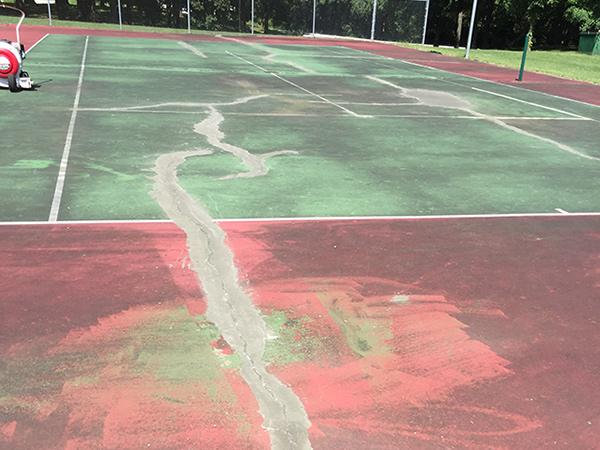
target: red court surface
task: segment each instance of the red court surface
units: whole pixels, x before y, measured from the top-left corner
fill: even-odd
[[[271,222],[220,222],[235,255],[242,283],[248,284],[252,299],[278,336],[265,355],[270,372],[292,388],[302,401],[311,422],[309,434],[314,449],[434,449],[457,448],[472,449],[595,448],[600,439],[600,336],[598,332],[600,271],[600,218],[503,218],[499,219]],[[0,326],[4,405],[0,419],[0,447],[9,449],[54,448],[211,448],[270,448],[253,395],[239,375],[235,354],[204,318],[205,303],[187,255],[185,235],[172,223],[138,224],[5,225],[1,227],[4,306]]]

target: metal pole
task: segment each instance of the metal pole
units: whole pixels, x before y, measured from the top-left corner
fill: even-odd
[[[426,0],[425,9],[424,28],[423,26],[422,40],[421,44],[424,45],[425,45],[426,36],[427,24],[428,20],[429,4],[429,0]]]
[[[240,32],[242,31],[241,22],[241,0],[238,0],[238,31]]]
[[[315,37],[315,33],[316,15],[316,0],[314,0],[313,3],[313,13],[312,32],[312,36]]]
[[[374,40],[375,30],[376,14],[377,4],[377,0],[374,0],[373,12],[372,19],[371,39],[372,40]]]
[[[192,33],[191,32],[191,13],[190,4],[190,0],[187,0],[187,20],[188,34]]]
[[[475,20],[477,5],[477,0],[473,0],[473,4],[471,18],[467,45],[465,57],[467,60],[469,57],[472,40],[473,33],[474,29]]]
[[[252,0],[251,7],[251,34],[254,34],[254,0]]]
[[[522,59],[518,81],[521,82],[523,77],[524,68],[528,49],[529,45],[530,35],[529,32],[526,36],[525,44]]]
[[[52,26],[52,20],[51,11],[50,0],[48,0],[48,13],[49,21],[49,25]]]
[[[122,17],[121,6],[121,2],[122,1],[118,0],[118,9],[119,25],[119,29],[122,30]]]

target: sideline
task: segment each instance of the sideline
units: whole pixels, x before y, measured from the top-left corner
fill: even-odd
[[[56,186],[52,204],[48,221],[52,223],[57,222],[64,186],[69,157],[78,109],[80,98],[88,46],[89,36],[86,36],[81,65],[80,73],[72,112],[65,143],[62,157]]]

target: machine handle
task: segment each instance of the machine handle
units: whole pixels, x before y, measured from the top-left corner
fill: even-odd
[[[18,43],[19,48],[21,48],[19,29],[25,17],[25,12],[15,7],[11,6],[5,4],[0,2],[0,7],[6,9],[13,10],[18,12],[22,15],[16,27],[17,45]]]

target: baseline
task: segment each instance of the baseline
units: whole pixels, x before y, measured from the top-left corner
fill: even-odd
[[[489,219],[520,218],[571,217],[600,217],[600,212],[568,212],[560,208],[556,208],[557,213],[517,213],[495,214],[449,215],[397,216],[372,216],[306,217],[272,218],[246,218],[212,219],[216,223],[266,222],[299,222],[322,221],[371,221],[380,220],[384,221],[399,220],[436,220]],[[163,219],[140,219],[138,220],[73,220],[51,222],[43,221],[30,221],[0,222],[0,227],[5,226],[45,226],[78,225],[82,224],[87,225],[140,224],[156,224],[173,223],[173,220]]]

